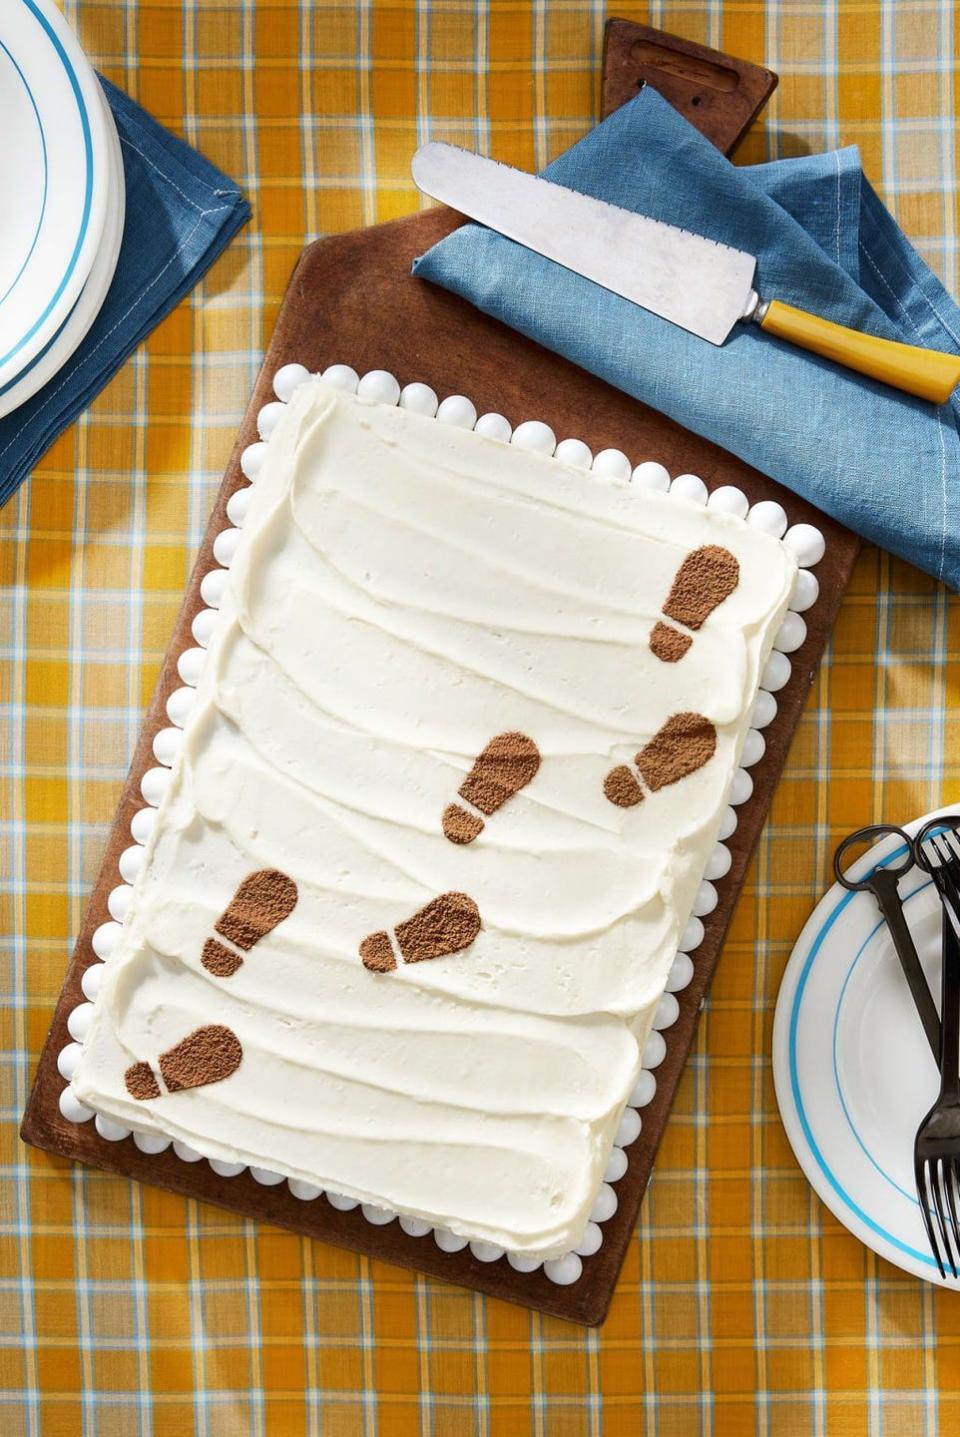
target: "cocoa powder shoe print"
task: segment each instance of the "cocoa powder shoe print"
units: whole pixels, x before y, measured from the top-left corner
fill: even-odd
[[[242,880],[227,908],[214,925],[215,930],[227,943],[211,938],[204,943],[201,959],[202,964],[214,977],[225,978],[233,976],[243,964],[245,954],[289,916],[297,902],[298,892],[293,880],[278,870],[266,869],[252,873]]]
[[[231,1076],[241,1064],[243,1052],[239,1039],[229,1028],[219,1025],[210,1025],[196,1029],[159,1057],[156,1066],[159,1071],[159,1079],[150,1063],[143,1061],[135,1063],[126,1070],[124,1077],[128,1093],[140,1102],[162,1097],[163,1092],[172,1093],[221,1081]]]
[[[540,766],[541,758],[536,742],[518,731],[499,734],[490,740],[477,758],[458,792],[469,808],[451,802],[442,814],[442,829],[448,840],[459,845],[470,844],[484,829],[485,820],[532,781]]]
[[[477,904],[466,894],[454,891],[441,894],[393,929],[395,945],[386,929],[370,934],[360,943],[359,952],[364,965],[371,972],[386,973],[397,969],[397,953],[404,963],[414,963],[459,953],[471,945],[481,928],[481,920]]]
[[[716,730],[709,720],[697,713],[683,712],[671,716],[648,743],[636,754],[634,762],[639,779],[630,767],[622,764],[611,770],[604,779],[603,790],[609,801],[622,808],[635,806],[643,801],[646,791],[655,792],[688,776],[704,766],[712,758],[716,748]]]
[[[734,555],[720,545],[705,545],[688,554],[678,569],[662,612],[664,621],[657,621],[649,636],[649,647],[656,657],[666,663],[677,663],[689,650],[693,642],[693,635],[721,603],[736,589],[739,579],[739,564]]]

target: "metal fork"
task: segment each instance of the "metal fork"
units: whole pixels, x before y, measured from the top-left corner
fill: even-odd
[[[941,1276],[945,1279],[947,1266],[955,1279],[960,1261],[960,1222],[958,1218],[958,1194],[960,1190],[960,837],[952,831],[930,836],[918,846],[917,860],[932,876],[944,907],[940,1029],[940,1094],[918,1129],[914,1147],[914,1168],[919,1203],[929,1242]]]

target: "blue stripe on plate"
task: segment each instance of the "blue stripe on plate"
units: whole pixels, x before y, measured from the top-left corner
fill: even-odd
[[[43,158],[43,189],[41,207],[34,233],[26,255],[17,273],[4,293],[0,297],[0,306],[16,286],[28,264],[40,234],[47,202],[49,177],[46,138],[42,120],[35,99],[27,81],[17,61],[7,46],[0,39],[0,47],[7,56],[20,78],[34,112],[39,131]]]
[[[865,951],[877,933],[886,926],[882,918],[867,936],[852,961],[844,978],[834,1017],[833,1032],[833,1074],[838,1098],[849,1128],[858,1146],[881,1177],[901,1196],[914,1205],[919,1205],[916,1193],[903,1189],[877,1161],[864,1142],[848,1108],[840,1079],[837,1055],[840,1016],[849,983]],[[932,879],[928,878],[903,899],[904,908],[914,898],[932,885]]]
[[[789,1065],[792,1096],[804,1136],[819,1168],[831,1188],[849,1210],[869,1229],[904,1254],[934,1269],[936,1265],[930,1253],[919,1251],[890,1233],[859,1207],[830,1168],[816,1142],[805,1110],[800,1087],[797,1056],[797,1036],[800,1008],[808,979],[821,948],[837,920],[857,894],[846,891],[827,916],[812,943],[801,973],[791,1008],[789,1028]],[[875,869],[886,866],[906,853],[906,846],[900,845],[877,864]]]
[[[61,43],[45,16],[41,14],[33,0],[24,0],[24,3],[45,32],[65,69],[77,104],[83,133],[86,164],[86,180],[83,210],[77,239],[65,272],[43,312],[31,327],[6,354],[0,355],[0,365],[7,363],[25,346],[50,315],[62,295],[74,272],[88,229],[93,190],[93,147],[89,121],[77,76]]]

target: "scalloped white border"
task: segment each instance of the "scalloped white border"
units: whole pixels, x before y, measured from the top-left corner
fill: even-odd
[[[739,517],[791,547],[800,565],[791,604],[767,660],[719,832],[641,1055],[641,1071],[625,1105],[598,1194],[579,1244],[564,1256],[544,1262],[485,1241],[471,1241],[415,1217],[399,1216],[400,1227],[412,1238],[432,1233],[437,1246],[451,1254],[468,1246],[479,1261],[491,1262],[505,1256],[515,1270],[528,1273],[541,1267],[552,1282],[566,1286],[581,1277],[583,1262],[602,1246],[601,1225],[616,1213],[618,1201],[614,1187],[629,1167],[626,1150],[643,1128],[640,1110],[651,1102],[656,1090],[655,1070],[667,1054],[663,1033],[676,1021],[680,1009],[675,995],[690,983],[694,969],[690,955],[704,939],[704,919],[718,902],[715,884],[731,869],[731,854],[724,841],[737,829],[736,808],[751,797],[754,783],[748,770],[761,761],[766,747],[762,731],[777,715],[776,693],[788,682],[791,670],[789,655],[801,646],[807,634],[802,614],[816,602],[820,585],[810,570],[823,556],[826,544],[820,531],[807,523],[789,527],[786,511],[775,501],[761,501],[751,506],[741,489],[728,485],[709,492],[700,477],[684,473],[671,480],[663,465],[650,460],[633,467],[624,452],[608,448],[594,456],[584,441],[568,438],[559,443],[548,424],[529,419],[513,429],[504,416],[492,412],[479,417],[470,399],[454,394],[440,402],[431,387],[414,382],[402,389],[393,374],[377,369],[361,377],[347,365],[332,365],[322,372],[321,379],[367,400],[407,408],[419,414],[607,476],[619,478]],[[226,504],[231,526],[217,535],[212,548],[217,565],[200,582],[204,608],[193,618],[192,631],[197,646],[180,653],[177,666],[183,685],[167,699],[170,726],[157,731],[152,744],[157,764],[144,774],[140,788],[147,806],[133,817],[130,844],[119,857],[120,884],[107,896],[110,919],[95,930],[91,944],[98,960],[83,972],[81,984],[86,1001],[72,1010],[67,1025],[72,1041],[58,1054],[58,1068],[66,1083],[59,1100],[63,1118],[79,1123],[94,1119],[96,1130],[108,1142],[131,1137],[140,1151],[151,1155],[169,1148],[172,1140],[156,1133],[136,1131],[79,1103],[70,1087],[101,984],[103,967],[117,947],[158,805],[164,796],[217,618],[217,613],[248,508],[249,487],[237,490]],[[260,472],[267,444],[295,388],[313,376],[303,365],[288,364],[277,371],[272,385],[278,398],[261,408],[257,423],[260,440],[247,447],[239,458],[242,472],[252,485]],[[251,1165],[251,1176],[266,1187],[286,1182],[294,1197],[309,1202],[324,1194],[320,1186]],[[343,1212],[360,1206],[367,1222],[381,1226],[399,1217],[395,1212],[327,1191],[327,1201]],[[207,1158],[213,1171],[225,1178],[240,1174],[247,1165]],[[198,1162],[205,1156],[181,1141],[172,1141],[174,1151],[184,1162]]]

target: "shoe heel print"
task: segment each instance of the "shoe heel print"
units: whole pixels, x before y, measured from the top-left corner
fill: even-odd
[[[716,731],[712,723],[700,714],[685,712],[671,716],[649,742],[636,754],[634,762],[645,789],[655,792],[692,774],[709,762],[716,750]],[[632,807],[642,802],[646,793],[631,768],[621,764],[609,772],[604,781],[603,790],[609,801],[620,807]]]
[[[734,555],[721,546],[707,545],[696,549],[686,556],[676,574],[663,610],[664,619],[674,623],[658,621],[652,630],[649,639],[649,647],[656,657],[666,663],[675,663],[683,657],[692,645],[692,634],[682,630],[698,631],[709,616],[736,588],[739,580],[739,564]]]
[[[480,930],[481,920],[477,905],[468,895],[457,892],[447,892],[432,900],[408,919],[398,924],[394,930],[396,947],[404,963],[413,963],[451,955],[462,951],[470,946]],[[389,933],[384,930],[369,935],[360,943],[359,952],[364,965],[371,972],[384,973],[396,970],[397,963]]]
[[[469,844],[481,833],[485,825],[479,814],[490,816],[532,781],[539,768],[541,760],[539,749],[534,741],[522,733],[509,732],[495,736],[483,749],[458,791],[460,797],[480,814],[475,813],[454,802],[448,805],[442,816],[442,828],[447,840],[459,845]]]
[[[236,973],[244,961],[242,954],[248,952],[290,915],[297,902],[298,892],[295,882],[279,870],[265,869],[249,875],[241,881],[229,905],[214,926],[216,932],[233,945],[233,949],[213,938],[206,939],[201,958],[202,965],[216,977],[227,978]]]
[[[156,1065],[166,1092],[172,1093],[221,1081],[231,1076],[241,1064],[243,1050],[239,1040],[231,1029],[218,1025],[209,1025],[195,1030],[166,1052],[160,1055]],[[146,1101],[160,1097],[164,1091],[149,1062],[140,1061],[130,1066],[124,1074],[126,1088],[134,1099]]]

